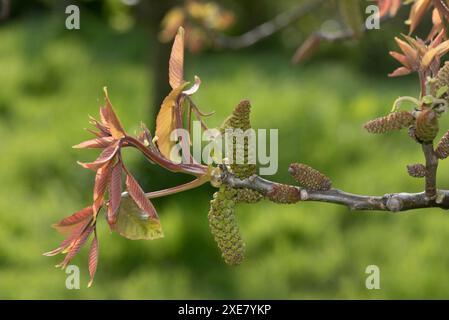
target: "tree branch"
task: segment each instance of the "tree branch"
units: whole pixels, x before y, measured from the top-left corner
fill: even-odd
[[[404,211],[422,208],[431,208],[435,207],[445,209],[449,209],[449,190],[438,190],[438,196],[434,198],[429,198],[425,192],[415,193],[398,193],[386,194],[382,196],[372,196],[352,194],[336,189],[331,189],[327,191],[308,191],[297,186],[287,185],[282,186],[296,189],[298,196],[296,201],[309,201],[324,202],[343,205],[352,210],[386,211],[395,212]],[[234,188],[247,188],[258,192],[266,196],[270,194],[276,186],[280,185],[279,183],[267,180],[255,175],[245,179],[239,179],[224,168],[222,176],[222,183]]]
[[[292,24],[321,5],[325,0],[312,0],[296,6],[291,9],[276,16],[271,20],[266,22],[243,34],[238,36],[227,36],[218,33],[213,36],[216,46],[220,48],[233,49],[235,50],[248,47],[270,36],[280,30]]]

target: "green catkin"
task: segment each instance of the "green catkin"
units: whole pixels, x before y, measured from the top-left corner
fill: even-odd
[[[234,197],[234,201],[237,203],[256,203],[263,199],[263,195],[256,191],[251,189],[245,188],[241,188],[239,189],[235,189],[236,193]]]
[[[248,164],[248,159],[255,158],[254,155],[255,150],[252,149],[248,143],[248,139],[245,138],[243,145],[237,143],[236,137],[233,137],[232,146],[233,160],[230,166],[232,172],[239,178],[246,178],[256,173],[256,164]],[[240,129],[244,132],[249,129],[251,129],[250,116],[251,106],[249,100],[242,100],[236,107],[230,117],[228,117],[222,125],[221,132],[225,133],[227,129]],[[235,163],[238,152],[243,152],[244,164],[239,164]]]
[[[244,260],[245,245],[240,234],[234,211],[235,203],[234,198],[236,194],[236,190],[229,188],[225,186],[221,186],[219,190],[214,195],[210,203],[210,210],[208,216],[210,229],[226,263],[230,265],[238,265]]]
[[[386,116],[372,120],[368,122],[364,125],[365,129],[370,133],[384,133],[395,130],[399,130],[403,128],[408,127],[414,123],[414,116],[410,112],[404,111],[397,111],[399,112],[394,112]]]
[[[326,176],[317,170],[307,165],[300,163],[294,163],[289,166],[289,172],[292,176],[301,186],[310,191],[325,191],[330,189],[332,185],[331,180]]]
[[[411,177],[420,178],[425,177],[427,171],[425,166],[422,164],[415,164],[411,165],[407,165],[407,169],[408,173]]]
[[[435,150],[436,156],[440,159],[446,159],[449,155],[449,131],[447,131],[443,136],[439,142]]]

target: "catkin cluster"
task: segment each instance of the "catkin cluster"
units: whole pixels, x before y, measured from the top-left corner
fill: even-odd
[[[229,188],[225,186],[221,186],[219,190],[213,196],[213,198],[210,203],[210,210],[208,216],[210,229],[226,263],[230,265],[238,265],[244,260],[245,245],[240,234],[234,211],[235,203],[234,199],[236,190]]]

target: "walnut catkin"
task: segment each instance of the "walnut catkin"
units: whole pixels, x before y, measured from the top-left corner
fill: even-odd
[[[300,190],[296,187],[277,183],[272,186],[270,190],[266,195],[267,199],[273,202],[283,204],[292,204],[297,202],[301,200]]]
[[[434,89],[435,92],[440,88],[445,86],[449,87],[449,63],[447,60],[444,65],[439,71],[436,77],[435,90]],[[442,97],[447,99],[448,97],[448,93],[444,93]]]
[[[326,176],[317,170],[307,165],[300,163],[294,163],[289,166],[289,172],[296,181],[303,187],[308,190],[313,191],[325,191],[330,189],[332,185],[331,180]]]
[[[447,131],[443,136],[439,142],[435,150],[436,156],[440,159],[446,159],[449,155],[449,131]]]
[[[370,133],[384,133],[395,130],[399,130],[406,127],[410,126],[414,123],[414,119],[413,115],[409,112],[405,111],[400,111],[394,112],[386,116],[375,119],[368,122],[364,125],[365,129]]]
[[[236,192],[234,197],[234,201],[237,203],[256,203],[263,199],[263,195],[260,193],[254,190],[247,188],[238,188],[240,189],[235,189]]]
[[[417,178],[420,178],[425,177],[427,171],[425,166],[422,164],[415,164],[411,165],[407,165],[407,170],[410,176]]]
[[[232,142],[232,156],[231,171],[239,178],[246,178],[256,173],[256,164],[249,164],[249,159],[255,159],[255,151],[252,145],[248,144],[248,138],[244,138],[243,145],[238,143],[237,139],[234,135]],[[242,100],[236,107],[230,117],[227,118],[223,124],[221,130],[222,133],[226,133],[226,129],[241,129],[243,133],[247,130],[251,129],[250,115],[251,106],[249,100]],[[237,164],[236,161],[237,154],[243,154],[244,163]]]
[[[235,203],[233,199],[237,190],[229,188],[225,186],[221,186],[219,190],[214,195],[210,203],[210,210],[208,216],[210,229],[226,263],[230,265],[238,265],[244,260],[245,245],[239,231],[234,211]]]

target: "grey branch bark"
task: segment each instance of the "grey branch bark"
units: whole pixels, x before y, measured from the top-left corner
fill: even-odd
[[[217,34],[213,37],[216,47],[230,49],[239,49],[248,47],[272,35],[278,31],[292,24],[321,5],[325,0],[310,0],[276,16],[271,20],[266,22],[243,34],[238,36],[226,36],[221,34]]]
[[[393,212],[397,212],[423,208],[436,208],[449,209],[449,190],[438,190],[437,196],[433,198],[426,195],[426,192],[414,193],[398,193],[386,194],[382,196],[371,196],[354,194],[345,192],[338,189],[331,189],[327,191],[309,191],[296,186],[288,186],[291,188],[297,188],[299,194],[297,201],[311,201],[331,203],[345,206],[352,210],[388,211]],[[254,190],[264,195],[269,194],[278,183],[264,179],[256,175],[243,179],[238,178],[228,171],[224,169],[222,177],[222,183],[234,188],[246,188]]]

